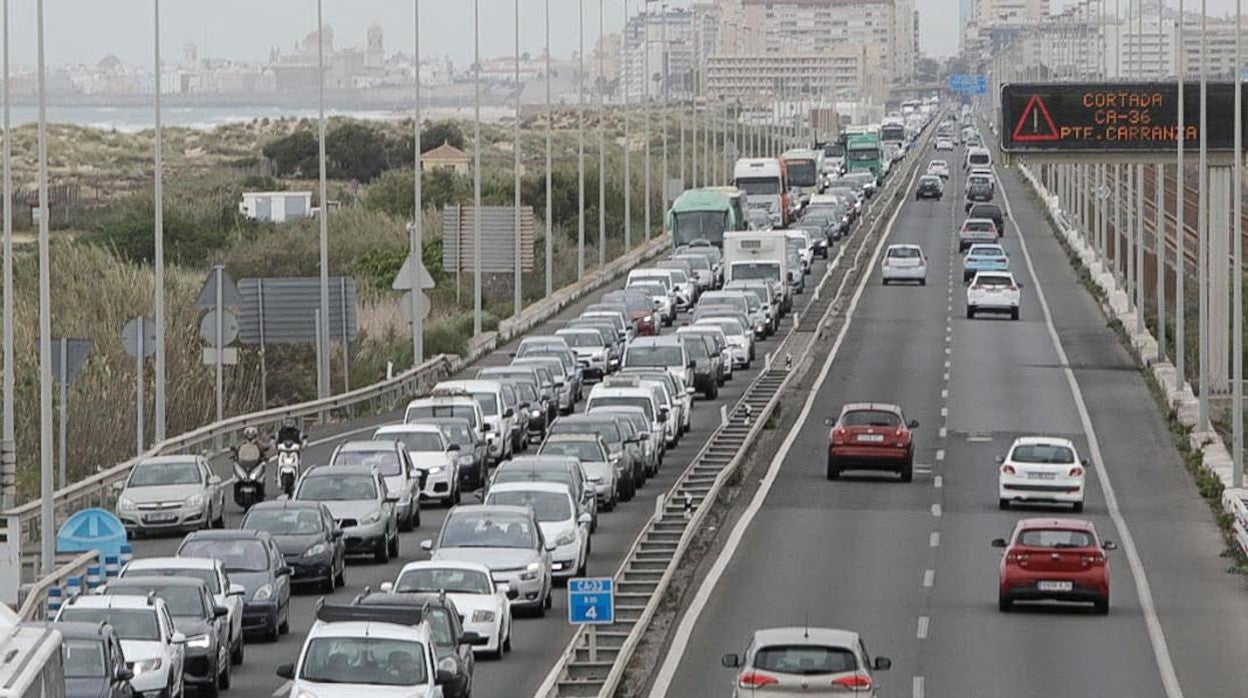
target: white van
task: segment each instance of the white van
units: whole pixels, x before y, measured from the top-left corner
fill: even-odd
[[[991,153],[987,148],[979,147],[972,147],[967,149],[963,167],[964,171],[974,167],[992,167],[992,162]]]
[[[434,388],[435,392],[440,389],[460,391],[473,399],[480,406],[484,420],[491,427],[490,431],[498,436],[492,440],[488,440],[488,456],[496,462],[511,458],[514,451],[513,431],[516,418],[514,408],[507,407],[503,392],[503,387],[500,382],[488,380],[457,380],[440,382]]]

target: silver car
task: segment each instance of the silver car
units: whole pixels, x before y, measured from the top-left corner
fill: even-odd
[[[553,586],[551,553],[555,547],[553,541],[546,541],[532,509],[528,507],[493,505],[467,505],[455,507],[448,513],[437,539],[421,541],[421,548],[430,553],[433,561],[462,561],[480,563],[489,567],[495,582],[507,584],[518,592],[518,597],[512,601],[512,608],[528,608],[540,617],[551,607]]]
[[[872,672],[889,670],[892,661],[886,657],[870,657],[858,633],[850,631],[808,627],[787,627],[756,630],[744,655],[728,654],[721,657],[723,666],[738,670],[733,693],[733,698],[775,698],[797,694],[805,696],[841,696],[849,693],[875,698],[879,695]]]
[[[343,531],[347,555],[373,555],[376,561],[383,564],[399,554],[398,524],[395,505],[398,501],[398,495],[387,491],[381,475],[371,466],[338,465],[315,467],[305,472],[296,488],[294,499],[299,500],[324,502],[329,508],[337,524]]]
[[[224,526],[224,489],[220,487],[221,478],[212,472],[205,458],[191,455],[171,455],[144,458],[133,467],[126,481],[115,485],[118,490],[116,513],[128,531],[135,534],[166,530],[193,530]]]
[[[345,465],[373,467],[381,476],[387,491],[398,499],[395,508],[400,530],[408,531],[420,525],[421,509],[421,492],[425,478],[413,463],[409,452],[397,434],[382,438],[375,435],[372,441],[349,441],[336,446],[328,465],[335,466]]]
[[[594,489],[597,503],[603,511],[613,511],[619,500],[618,481],[621,475],[617,470],[617,466],[609,459],[607,446],[600,435],[588,433],[566,434],[551,434],[539,448],[538,455],[548,455],[569,456],[577,458],[589,482]]]

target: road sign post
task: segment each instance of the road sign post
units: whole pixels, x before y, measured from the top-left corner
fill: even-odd
[[[128,321],[122,331],[123,346],[128,354],[136,359],[136,455],[142,454],[144,442],[144,423],[145,401],[144,397],[145,361],[147,357],[154,355],[156,346],[156,333],[154,320],[139,315]]]
[[[588,626],[587,633],[589,661],[597,661],[596,625],[611,625],[614,621],[614,580],[610,578],[575,578],[568,580],[569,620],[571,624]]]
[[[52,344],[53,354],[53,376],[59,387],[59,398],[58,402],[59,414],[58,438],[59,444],[59,481],[62,488],[68,486],[67,470],[68,385],[73,382],[80,370],[91,347],[91,341],[83,339],[71,339],[61,337]]]

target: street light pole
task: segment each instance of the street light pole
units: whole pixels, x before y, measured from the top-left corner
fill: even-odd
[[[661,6],[661,73],[662,96],[660,124],[662,131],[662,161],[661,194],[662,207],[659,220],[663,220],[669,207],[668,178],[669,174],[668,159],[668,134],[669,130],[668,115],[668,101],[669,97],[668,78],[668,70],[669,64],[667,40],[668,6],[664,1]]]
[[[329,207],[327,197],[326,128],[325,115],[325,67],[324,42],[323,0],[317,0],[318,88],[318,100],[319,114],[318,129],[319,193],[320,201],[319,230],[320,319],[318,337],[321,348],[318,367],[318,396],[323,398],[330,394],[329,318],[328,239],[328,225]]]
[[[646,6],[643,13],[644,17],[644,33],[643,68],[645,76],[644,83],[644,114],[645,166],[644,197],[645,201],[644,212],[644,240],[649,241],[652,230],[651,226],[652,206],[651,123],[650,84],[652,77],[650,71],[650,30],[651,16],[648,6],[653,0],[643,0]]]
[[[520,213],[521,199],[521,180],[520,176],[521,154],[521,147],[519,126],[521,117],[520,48],[520,0],[514,0],[515,78],[516,101],[513,128],[513,163],[514,183],[513,200],[514,260],[514,287],[513,316],[518,319],[522,310],[521,217]]]
[[[577,280],[581,280],[584,276],[585,256],[585,151],[584,134],[584,0],[577,0],[578,12],[578,33],[579,39],[577,87],[578,153],[578,236],[577,259]]]
[[[55,528],[53,504],[54,481],[53,476],[52,374],[50,272],[47,154],[45,48],[44,31],[44,0],[37,0],[37,65],[38,119],[37,133],[38,199],[40,214],[38,228],[38,255],[39,265],[38,282],[39,300],[38,325],[40,402],[41,544],[40,567],[41,577],[50,574],[55,566]],[[6,132],[5,137],[7,142],[11,134]]]
[[[14,415],[14,381],[13,274],[12,215],[11,120],[9,91],[10,81],[9,0],[3,0],[3,91],[3,283],[3,379],[2,434],[0,438],[0,511],[7,511],[15,506],[16,482],[15,422]]]
[[[1243,272],[1241,223],[1242,219],[1242,79],[1238,74],[1243,64],[1242,43],[1242,0],[1236,0],[1235,84],[1234,95],[1234,119],[1233,202],[1232,226],[1233,264],[1232,284],[1233,290],[1232,330],[1233,402],[1233,461],[1232,486],[1236,488],[1242,487],[1244,434],[1243,412]]]
[[[1203,432],[1209,430],[1208,396],[1209,392],[1208,319],[1209,306],[1208,297],[1208,210],[1207,132],[1207,0],[1201,0],[1201,53],[1200,82],[1198,192],[1198,225],[1199,329],[1198,365],[1199,369],[1198,430]]]
[[[629,92],[626,76],[632,72],[628,69],[629,57],[628,46],[629,0],[623,0],[621,4],[623,12],[623,20],[621,32],[621,71],[620,90],[622,106],[623,126],[623,146],[624,168],[623,174],[624,184],[623,188],[624,202],[624,250],[628,251],[632,249],[631,193],[632,185],[630,161],[631,146],[629,128],[629,109],[630,105]]]
[[[605,185],[606,175],[605,110],[605,43],[604,0],[599,0],[598,72],[598,135],[599,157],[598,179],[599,191],[598,219],[599,237],[598,264],[600,269],[606,264],[606,191]]]
[[[1186,71],[1185,52],[1183,48],[1184,18],[1184,0],[1179,0],[1179,18],[1176,30],[1176,54],[1178,133],[1176,140],[1176,252],[1175,271],[1176,275],[1175,292],[1175,378],[1174,391],[1181,392],[1186,381],[1185,347],[1185,258],[1186,244],[1185,221],[1185,181],[1184,150],[1186,133],[1184,100]]]
[[[414,206],[413,225],[409,237],[412,278],[410,293],[413,355],[413,367],[420,365],[423,361],[423,313],[417,306],[418,294],[422,293],[417,272],[417,265],[423,265],[423,230],[422,225],[423,203],[422,180],[421,106],[420,45],[420,0],[413,0],[414,12],[414,71],[415,91],[413,124],[414,148]]]
[[[474,292],[473,336],[477,338],[482,332],[482,301],[481,216],[481,139],[480,106],[481,99],[480,82],[481,65],[480,58],[479,0],[473,0],[474,44],[474,156],[473,178],[474,198],[473,232]]]
[[[164,255],[163,205],[163,152],[161,111],[160,0],[153,0],[154,26],[154,236],[154,287],[155,359],[154,394],[154,426],[153,443],[164,441],[166,426],[166,369],[165,324]]]
[[[552,166],[553,108],[552,103],[550,41],[550,0],[545,0],[545,69],[546,126],[545,171],[545,294],[548,298],[553,292],[553,253]]]

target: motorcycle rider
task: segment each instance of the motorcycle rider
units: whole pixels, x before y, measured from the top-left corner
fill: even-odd
[[[264,465],[271,456],[273,448],[271,443],[261,437],[258,428],[249,425],[243,432],[243,441],[231,448],[234,464],[236,480],[234,485],[236,502],[245,509],[256,501],[264,501],[266,480]]]
[[[279,444],[290,444],[297,445],[302,448],[305,445],[306,439],[299,425],[292,419],[283,420],[282,426],[278,429],[277,440]]]
[[[294,485],[297,480],[302,451],[306,444],[306,439],[297,423],[292,419],[287,418],[279,429],[277,435],[278,467],[279,484],[283,492],[288,496],[293,496]]]

